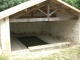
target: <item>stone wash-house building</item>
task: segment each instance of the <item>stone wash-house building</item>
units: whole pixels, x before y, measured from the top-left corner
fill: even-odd
[[[24,47],[24,44],[21,43],[17,38],[17,37],[26,36],[35,36],[48,43],[51,44],[55,42],[57,43],[57,41],[59,42],[61,41],[79,44],[80,42],[80,10],[77,9],[64,2],[60,0],[30,0],[28,1],[13,7],[5,10],[1,12],[0,13],[0,48],[3,53],[6,52],[16,51],[15,50],[15,49],[20,50],[24,48],[21,48],[21,46]],[[26,44],[28,44],[27,41]],[[27,49],[26,46],[25,49]]]

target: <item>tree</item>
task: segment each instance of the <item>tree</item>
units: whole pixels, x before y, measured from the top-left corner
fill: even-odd
[[[62,0],[69,4],[79,9],[80,9],[80,0]]]
[[[29,0],[0,0],[0,11],[2,11],[9,8],[17,5],[23,2],[27,1]]]
[[[9,8],[17,5],[23,2],[27,1],[29,0],[0,0],[0,11],[2,11]],[[80,9],[80,0],[62,0],[77,8]],[[36,0],[34,0],[34,1],[35,1]]]

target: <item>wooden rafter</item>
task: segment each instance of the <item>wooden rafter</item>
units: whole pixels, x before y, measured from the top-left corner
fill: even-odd
[[[38,10],[45,15],[46,15],[48,14],[43,11],[44,10],[39,9]]]
[[[37,0],[33,1],[35,0],[32,0],[28,1],[18,5],[4,11],[0,12],[0,19],[2,19],[8,16],[12,15],[25,9],[29,8],[33,6],[41,3],[47,1],[45,0]]]
[[[20,12],[19,12],[10,16],[10,19],[14,19],[19,17],[25,14],[26,12],[27,11],[22,11]]]
[[[67,12],[67,13],[72,15],[75,16],[76,16],[76,15],[70,12],[71,11],[63,8],[62,9],[62,5],[59,5],[59,6],[54,3],[54,4],[51,2],[50,2],[52,7],[57,8],[61,7],[59,10],[63,12]]]
[[[15,19],[26,14],[31,12],[39,8],[37,7],[39,6],[35,7],[29,10],[25,11],[19,12],[11,16],[10,15],[10,20],[13,19]],[[46,5],[42,5],[40,6],[38,7],[40,8],[44,6]]]
[[[51,2],[58,5],[58,6],[61,5],[62,5],[62,8],[72,10],[77,13],[80,13],[80,10],[79,10],[76,8],[63,1],[61,0],[51,0]]]

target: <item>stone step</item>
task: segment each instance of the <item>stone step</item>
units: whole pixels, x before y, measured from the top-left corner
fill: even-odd
[[[16,38],[15,37],[11,37],[11,45],[12,49],[10,50],[14,51],[23,50],[28,48]]]
[[[71,44],[70,42],[61,42],[63,43],[58,43],[52,44],[42,45],[36,46],[28,47],[29,51],[33,51],[31,52],[36,51],[44,50],[57,49],[66,48],[72,45]]]

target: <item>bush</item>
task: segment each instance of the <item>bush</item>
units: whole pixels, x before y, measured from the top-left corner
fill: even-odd
[[[27,1],[29,0],[0,0],[0,11],[2,11],[9,8],[17,5],[23,2]]]
[[[62,0],[65,1],[67,3],[68,3],[73,6],[79,9],[80,9],[80,0]]]

